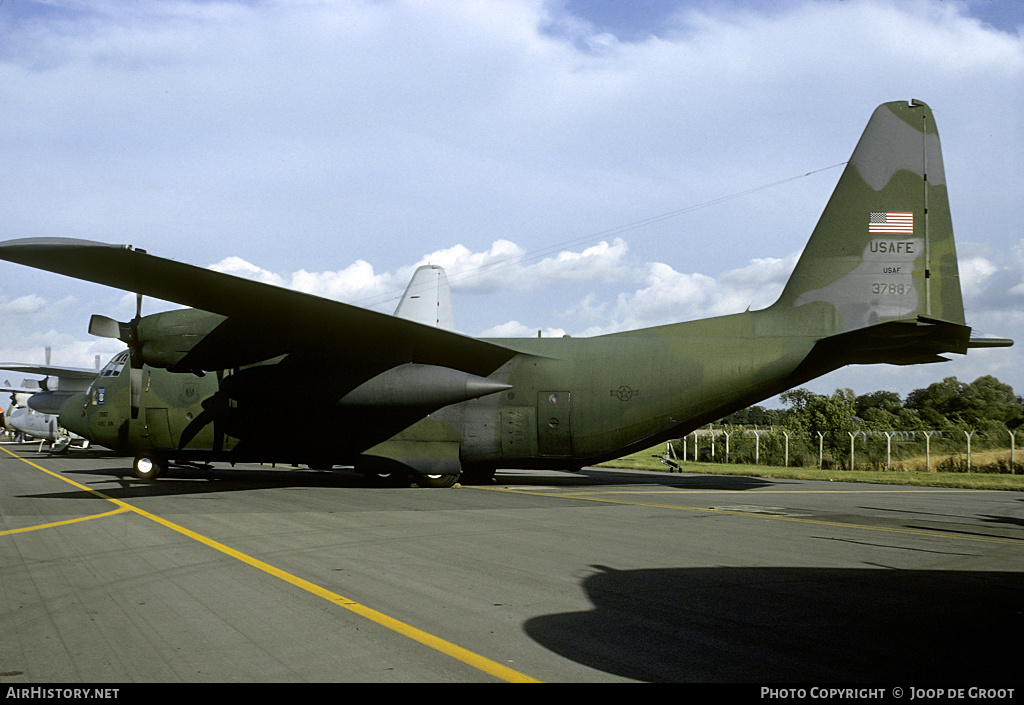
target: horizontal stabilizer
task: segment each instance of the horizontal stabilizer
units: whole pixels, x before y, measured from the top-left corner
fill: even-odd
[[[831,370],[849,364],[892,364],[899,365],[922,364],[949,361],[943,354],[951,353],[966,354],[971,328],[961,324],[920,317],[915,321],[894,321],[831,336],[820,340],[803,364],[803,368]]]

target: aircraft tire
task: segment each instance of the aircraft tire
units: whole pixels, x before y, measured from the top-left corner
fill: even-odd
[[[410,479],[407,473],[396,470],[379,470],[367,474],[368,476],[375,485],[381,487],[408,487],[410,483]]]
[[[141,454],[136,456],[133,462],[133,475],[139,479],[149,481],[154,481],[161,475],[166,468],[166,462],[158,456],[150,454]]]
[[[449,488],[454,486],[459,481],[459,475],[432,474],[428,475],[417,475],[414,479],[415,484],[421,487],[434,488]]]

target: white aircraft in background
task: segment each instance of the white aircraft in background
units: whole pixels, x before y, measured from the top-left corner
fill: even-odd
[[[29,374],[39,374],[46,375],[41,379],[23,379],[20,386],[15,386],[6,380],[0,391],[10,392],[12,405],[4,415],[4,426],[9,432],[38,439],[43,443],[50,441],[52,451],[63,452],[74,442],[85,448],[89,441],[60,427],[58,420],[59,406],[72,395],[86,390],[99,373],[99,357],[96,369],[51,366],[50,361],[51,349],[46,347],[46,364],[0,363],[0,369]]]

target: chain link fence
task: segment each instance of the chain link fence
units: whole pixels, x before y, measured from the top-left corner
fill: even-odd
[[[976,472],[1017,474],[1023,461],[1016,449],[1016,431],[934,430],[851,431],[810,435],[781,427],[711,426],[697,430],[667,444],[665,458],[669,463],[702,462],[799,467],[815,467],[838,470],[865,470],[907,472]]]

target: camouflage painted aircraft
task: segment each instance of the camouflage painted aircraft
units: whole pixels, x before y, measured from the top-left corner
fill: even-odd
[[[119,337],[129,348],[110,362],[87,392],[70,398],[61,408],[61,424],[94,442],[135,456],[134,474],[153,479],[172,461],[275,461],[322,467],[347,464],[376,477],[437,487],[487,477],[501,467],[577,469],[662,442],[845,365],[883,363],[902,365],[943,361],[945,353],[965,354],[969,348],[1012,345],[1008,339],[972,339],[964,315],[940,143],[931,111],[923,102],[885,103],[875,111],[779,300],[767,309],[584,339],[473,339],[445,329],[160,258],[131,247],[68,239],[26,239],[0,243],[0,258],[192,307],[118,322],[94,315],[90,332]],[[323,426],[312,438],[283,433],[266,400],[285,394],[301,400]]]

